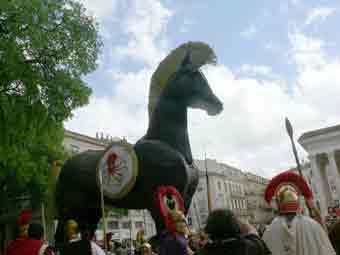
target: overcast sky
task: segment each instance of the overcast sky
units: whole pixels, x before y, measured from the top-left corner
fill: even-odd
[[[147,102],[150,77],[159,62],[172,49],[185,42],[198,40],[206,42],[215,49],[218,59],[218,66],[204,68],[204,72],[212,88],[224,104],[224,111],[216,117],[212,117],[201,111],[189,111],[189,132],[193,153],[196,158],[202,158],[205,150],[209,157],[245,170],[268,177],[295,165],[284,125],[285,116],[289,117],[294,127],[297,139],[303,132],[332,125],[339,124],[340,102],[340,35],[339,31],[340,17],[340,1],[280,0],[275,1],[261,0],[252,1],[246,0],[235,1],[189,0],[182,1],[174,0],[82,0],[88,12],[97,17],[104,46],[97,71],[84,78],[93,90],[89,105],[75,111],[73,118],[65,122],[65,127],[70,130],[92,136],[98,132],[126,138],[132,143],[145,134],[148,122],[147,111]],[[307,157],[300,146],[299,151],[302,157]]]

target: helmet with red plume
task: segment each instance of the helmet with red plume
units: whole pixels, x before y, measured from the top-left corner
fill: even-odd
[[[280,213],[292,213],[299,212],[300,208],[298,196],[301,195],[308,201],[312,200],[313,196],[310,188],[304,178],[296,173],[291,171],[286,171],[274,177],[269,183],[266,188],[264,196],[265,200],[269,205],[274,197],[278,204],[278,208]]]
[[[32,219],[32,211],[30,210],[25,210],[24,212],[23,210],[19,216],[19,217],[16,221],[16,223],[19,228],[19,236],[22,237],[27,237],[28,235],[27,230],[28,232],[28,227]]]
[[[161,186],[157,189],[156,196],[156,205],[159,210],[162,217],[164,221],[166,227],[171,233],[176,234],[176,228],[175,224],[178,220],[179,215],[181,215],[182,220],[185,220],[184,211],[184,202],[182,197],[175,187],[171,186]]]

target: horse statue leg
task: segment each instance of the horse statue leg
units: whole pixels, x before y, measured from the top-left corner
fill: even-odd
[[[199,174],[198,169],[191,165],[187,167],[187,171],[189,175],[188,180],[188,184],[183,196],[184,201],[185,213],[187,214],[190,208],[191,202],[198,185],[199,181]]]

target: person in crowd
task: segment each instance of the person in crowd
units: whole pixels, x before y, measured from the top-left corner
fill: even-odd
[[[209,214],[205,230],[208,236],[208,240],[204,247],[195,253],[197,255],[264,255],[271,254],[263,241],[259,237],[255,228],[251,225],[247,223],[241,223],[231,211],[227,209],[218,209]]]
[[[203,248],[206,244],[208,240],[208,236],[204,231],[200,231],[199,236],[199,249]]]
[[[186,237],[189,233],[185,217],[183,213],[179,210],[174,210],[176,211],[171,212],[170,218],[171,218],[173,229],[169,229],[161,233],[160,240],[160,255],[174,255],[172,254],[181,255],[187,255],[190,253],[190,249],[188,245],[188,241]]]
[[[43,233],[44,231],[42,225],[37,223],[33,223],[29,225],[28,232],[29,241],[31,242],[33,247],[37,247],[34,249],[37,250],[39,249],[39,251],[34,253],[34,254],[39,255],[53,255],[55,254],[53,248],[45,241],[43,241]]]
[[[135,245],[136,249],[135,250],[135,254],[137,255],[141,254],[141,249],[142,245],[146,242],[144,235],[145,234],[143,229],[142,229],[138,231],[136,237],[136,241]]]
[[[42,240],[43,236],[43,227],[39,224],[35,223],[31,223],[31,213],[27,211],[22,213],[17,222],[19,233],[19,235],[17,239],[11,243],[7,249],[6,255],[52,255],[54,254],[52,247],[49,246],[48,243]]]
[[[31,211],[27,210],[22,212],[16,222],[16,226],[17,238],[11,242],[10,243],[6,249],[5,254],[6,255],[18,255],[31,254],[26,252],[28,252],[29,251],[25,251],[30,247],[30,243],[28,239],[28,231],[29,225],[32,219],[32,216]]]
[[[144,255],[156,255],[154,252],[153,254],[152,247],[149,243],[145,242],[144,242],[141,247],[140,251],[141,253],[139,254]]]
[[[194,252],[198,250],[200,248],[199,245],[200,245],[199,242],[200,237],[199,233],[192,232],[189,234],[188,241],[190,249]]]
[[[104,251],[94,242],[88,239],[90,239],[90,238],[87,233],[81,238],[80,237],[78,226],[77,222],[74,220],[68,220],[66,224],[66,237],[68,241],[68,242],[63,249],[62,254],[65,255],[105,255]]]
[[[105,242],[106,240],[107,255],[112,254],[113,254],[113,243],[112,238],[113,234],[114,233],[110,232],[106,234],[106,237]]]
[[[122,250],[121,245],[121,243],[116,241],[115,243],[114,241],[114,248],[113,246],[114,252],[114,254],[117,255],[121,255],[122,253],[121,248]]]
[[[265,195],[265,199],[268,203],[272,200],[276,201],[278,209],[278,215],[264,233],[263,239],[273,254],[278,255],[335,255],[335,252],[326,233],[320,220],[318,222],[310,217],[302,215],[302,208],[299,201],[299,194],[303,194],[306,199],[308,208],[312,212],[316,210],[311,201],[311,192],[307,183],[302,177],[292,172],[285,172],[273,178],[266,188]]]
[[[335,250],[337,255],[340,255],[340,221],[338,221],[331,226],[330,225],[329,232],[329,237],[332,244]]]
[[[261,238],[262,238],[263,235],[265,231],[266,227],[266,225],[261,223],[261,224],[258,225],[258,233]]]

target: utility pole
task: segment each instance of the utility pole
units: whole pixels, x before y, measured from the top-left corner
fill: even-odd
[[[211,197],[210,188],[210,184],[208,172],[207,162],[206,151],[205,154],[205,172],[206,176],[207,192],[207,196],[208,208],[208,212],[211,213],[212,209]]]
[[[144,227],[144,233],[146,237],[147,235],[147,227],[146,214],[145,209],[143,209],[143,213]]]
[[[200,230],[201,230],[201,226],[200,215],[197,207],[196,200],[197,199],[193,198],[193,208],[195,212],[198,225],[199,229]]]

